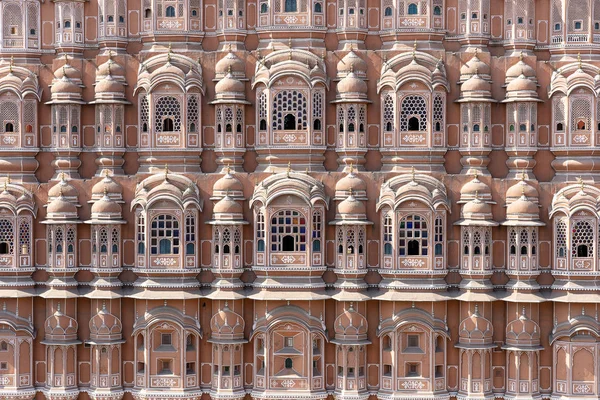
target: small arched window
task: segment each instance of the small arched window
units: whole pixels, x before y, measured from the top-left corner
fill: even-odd
[[[314,12],[317,13],[322,13],[322,7],[321,3],[315,3],[314,8]]]
[[[163,132],[172,132],[174,129],[173,119],[169,118],[165,118],[163,121]]]
[[[392,16],[392,8],[390,7],[386,7],[384,11],[384,16],[388,17]]]
[[[5,132],[14,132],[14,127],[13,123],[7,122],[5,125]]]
[[[262,119],[261,118],[259,126],[259,130],[263,131],[267,129],[267,127],[266,120]]]
[[[165,13],[166,17],[175,17],[175,7],[171,6],[168,6],[166,9]]]
[[[292,114],[287,114],[284,118],[284,130],[296,130],[296,117]]]
[[[64,28],[70,28],[71,26],[71,22],[67,20],[65,21],[64,22]]]
[[[285,368],[288,369],[292,369],[293,367],[293,360],[290,358],[286,358],[285,361]]]
[[[313,129],[316,130],[321,130],[321,120],[319,119],[315,119],[313,125]]]
[[[144,14],[145,18],[151,18],[152,14],[152,12],[150,8],[146,8]]]
[[[434,6],[433,14],[436,16],[441,16],[442,13],[441,8],[442,7],[437,6],[435,8]]]
[[[408,7],[408,15],[417,15],[418,13],[418,8],[417,4],[413,3],[410,3]]]
[[[260,12],[263,13],[263,14],[268,12],[268,7],[267,3],[262,3],[260,8]]]
[[[408,130],[411,131],[418,131],[419,129],[419,119],[416,117],[411,117],[408,121]]]

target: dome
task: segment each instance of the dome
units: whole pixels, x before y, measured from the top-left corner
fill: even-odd
[[[7,85],[11,85],[19,87],[23,84],[23,82],[20,78],[13,74],[11,70],[8,74],[1,78],[0,77],[0,81],[3,84]]]
[[[339,94],[345,94],[356,93],[367,94],[367,86],[366,82],[362,79],[358,78],[352,70],[351,72],[339,81],[336,88]]]
[[[506,200],[513,199],[517,199],[524,195],[530,199],[535,198],[536,200],[539,196],[538,191],[524,180],[521,180],[509,188],[506,193]]]
[[[110,198],[116,197],[120,198],[122,195],[122,190],[120,185],[109,176],[107,172],[104,178],[95,184],[92,188],[92,197],[103,196],[105,192]]]
[[[339,61],[337,65],[337,69],[338,73],[346,73],[352,71],[359,74],[366,74],[367,69],[368,67],[366,62],[361,58],[353,51],[351,50]]]
[[[567,86],[571,86],[573,84],[578,81],[584,81],[584,82],[590,79],[590,75],[584,71],[581,66],[572,74],[567,78]]]
[[[64,314],[60,310],[60,304],[54,314],[47,318],[44,324],[45,338],[47,340],[57,340],[61,341],[72,340],[76,340],[77,336],[78,324],[76,320]]]
[[[354,174],[352,167],[350,172],[345,176],[337,182],[335,188],[336,192],[339,191],[347,192],[351,190],[355,192],[361,192],[366,191],[367,187],[365,182],[361,178]]]
[[[490,75],[491,70],[487,64],[480,60],[477,53],[469,60],[469,61],[462,65],[460,69],[460,75],[466,79],[470,76],[477,74],[486,75]]]
[[[114,61],[111,57],[113,55],[109,55],[109,59],[98,67],[98,70],[96,76],[105,76],[109,75],[118,76],[125,76],[125,69],[119,64]]]
[[[48,196],[50,199],[57,198],[63,196],[67,198],[77,198],[78,194],[76,190],[65,178],[64,174],[61,174],[61,179],[58,184],[51,187],[48,192]]]
[[[514,201],[507,206],[507,215],[515,215],[513,216],[522,215],[528,215],[538,217],[539,215],[539,209],[538,204],[530,200],[523,194],[520,198]]]
[[[348,216],[357,218],[360,217],[364,218],[366,214],[366,207],[362,201],[356,199],[352,193],[347,198],[338,204],[338,214],[343,217]]]
[[[168,61],[163,65],[157,69],[153,72],[152,71],[152,75],[158,76],[165,75],[176,75],[183,79],[185,79],[185,73],[181,69],[174,65],[170,63],[170,52],[169,54]]]
[[[506,88],[507,92],[530,91],[537,92],[537,85],[531,80],[527,78],[522,73],[519,77],[511,81]]]
[[[468,202],[464,205],[462,210],[464,218],[468,219],[471,218],[483,217],[487,215],[491,215],[491,205],[487,203],[482,201],[478,197]]]
[[[217,192],[234,194],[232,193],[239,193],[243,192],[243,186],[241,182],[229,171],[225,175],[216,181],[213,187],[213,194],[216,194]]]
[[[210,323],[211,330],[213,338],[223,338],[238,339],[243,339],[245,324],[243,319],[240,315],[229,309],[229,308],[226,302],[225,306],[212,316]]]
[[[243,214],[243,209],[240,203],[236,201],[227,195],[215,204],[213,211],[216,214]]]
[[[54,72],[54,76],[55,76],[57,80],[59,80],[65,77],[71,80],[79,80],[81,77],[80,71],[72,66],[68,62],[61,67],[60,67]]]
[[[403,67],[398,71],[397,75],[412,74],[412,75],[417,74],[424,74],[429,76],[433,73],[428,68],[418,63],[416,59],[415,53],[413,53],[413,58],[411,62]]]
[[[0,203],[8,203],[13,204],[17,202],[17,198],[12,194],[8,190],[7,186],[7,182],[5,181],[3,190],[0,194]]]
[[[124,92],[124,85],[120,82],[114,79],[112,75],[108,75],[103,79],[98,82],[95,87],[95,93],[120,93]]]
[[[506,344],[514,346],[540,346],[540,328],[538,324],[530,319],[525,314],[525,309],[522,314],[518,319],[512,321],[507,325],[506,332]]]
[[[230,51],[228,54],[217,62],[215,67],[215,71],[217,75],[223,75],[231,72],[231,73],[236,75],[238,74],[245,75],[245,63],[238,57]]]
[[[491,84],[487,81],[481,78],[481,75],[475,74],[466,81],[463,84],[461,88],[461,92],[465,93],[466,92],[491,92]]]
[[[219,80],[215,86],[215,94],[236,93],[245,93],[245,85],[240,81],[232,76],[229,72],[223,79]]]
[[[459,343],[474,344],[492,344],[493,327],[489,320],[479,315],[477,305],[473,314],[466,318],[460,323],[459,332]]]
[[[47,208],[47,215],[54,214],[76,214],[77,210],[76,205],[66,200],[63,196],[60,196],[55,199],[51,201]]]
[[[523,74],[527,78],[535,78],[536,74],[535,70],[521,59],[520,61],[508,68],[506,72],[506,76],[507,80],[516,78]]]
[[[415,180],[415,178],[413,175],[413,179],[407,183],[399,187],[396,192],[396,198],[400,198],[406,195],[410,196],[421,195],[425,196],[426,199],[432,197],[432,193],[424,186]]]
[[[169,182],[167,177],[165,177],[164,181],[160,184],[153,188],[149,191],[148,196],[151,196],[156,193],[161,192],[171,193],[172,194],[179,198],[183,195],[180,189],[174,185]]]
[[[349,339],[362,340],[367,340],[368,323],[366,318],[361,314],[355,311],[351,304],[350,307],[337,317],[334,323],[335,338],[339,340]]]
[[[105,193],[103,197],[94,203],[91,208],[91,214],[105,214],[118,215],[120,216],[122,211],[121,207],[118,203],[113,200]]]
[[[96,339],[102,338],[106,340],[115,339],[121,339],[122,335],[122,323],[117,317],[110,313],[104,308],[92,317],[89,323],[90,334],[91,338]]]
[[[80,94],[80,87],[68,78],[64,77],[59,80],[53,83],[51,87],[51,94],[66,94],[71,93],[76,94]]]
[[[473,180],[466,183],[461,189],[461,201],[472,199],[476,197],[483,198],[491,197],[491,190],[489,186],[483,182],[479,180],[477,174]]]

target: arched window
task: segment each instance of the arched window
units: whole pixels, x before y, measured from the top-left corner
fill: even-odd
[[[419,119],[416,117],[411,117],[408,122],[408,130],[411,131],[418,131],[419,129]]]
[[[386,7],[384,11],[384,16],[388,17],[392,16],[392,8],[390,7]]]
[[[165,118],[163,121],[163,132],[172,132],[174,127],[173,120],[170,118]]]
[[[401,131],[427,131],[427,104],[425,100],[422,96],[414,95],[406,96],[402,101],[400,117],[400,123]]]
[[[64,21],[64,28],[70,28],[71,26],[71,22],[69,20],[65,20],[67,21]]]
[[[14,125],[11,123],[9,122],[5,124],[5,132],[14,132]]]
[[[263,14],[268,12],[268,7],[267,3],[262,3],[260,8],[260,12],[263,13]]]
[[[284,0],[285,2],[285,12],[297,12],[297,0]]]
[[[313,123],[313,129],[316,130],[321,130],[321,123],[320,119],[315,119]]]
[[[13,254],[14,242],[13,225],[12,221],[3,218],[0,222],[0,254]]]
[[[165,13],[166,17],[175,17],[175,8],[172,6],[168,6]]]
[[[286,358],[285,361],[285,368],[288,369],[292,369],[293,367],[293,360],[290,358]]]
[[[384,232],[383,231],[384,247],[384,255],[392,255],[393,251],[393,247],[392,243],[393,239],[393,234],[392,219],[390,214],[386,214],[384,218],[384,222],[383,226]]]
[[[572,234],[571,245],[572,258],[583,258],[592,257],[594,253],[594,230],[591,223],[585,220],[581,220],[574,223],[571,230]]]
[[[146,18],[151,18],[152,14],[152,12],[150,8],[146,8],[148,9],[145,9],[144,16]]]
[[[179,254],[180,238],[180,234],[179,223],[176,218],[168,214],[162,214],[157,216],[152,220],[150,236],[151,244],[151,255],[174,255]]]
[[[428,237],[427,224],[421,216],[415,215],[405,217],[400,221],[398,241],[399,255],[401,256],[426,256],[428,253]]]
[[[408,5],[408,15],[417,15],[418,13],[418,8],[417,4],[412,3]]]
[[[442,13],[441,8],[440,6],[435,6],[433,12],[434,15],[437,16],[441,16]]]
[[[321,3],[315,3],[314,8],[314,12],[317,13],[321,13],[322,11],[322,7]]]
[[[284,130],[296,130],[296,117],[292,114],[286,114],[284,118]]]
[[[291,210],[283,210],[278,212],[271,217],[271,251],[278,252],[284,251],[301,252],[306,251],[306,228],[307,224],[306,219],[302,214],[297,211]]]

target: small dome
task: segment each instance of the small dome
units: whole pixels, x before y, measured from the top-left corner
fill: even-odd
[[[525,75],[519,75],[519,77],[511,81],[506,88],[507,92],[531,91],[537,91],[537,87],[535,83],[531,80],[525,77]]]
[[[476,306],[475,312],[460,323],[459,330],[459,342],[467,344],[488,344],[492,343],[493,327],[490,321],[479,315]]]
[[[366,62],[361,58],[353,51],[351,50],[339,61],[337,65],[337,69],[338,73],[347,73],[353,71],[358,74],[365,74],[368,67]]]
[[[339,191],[347,192],[351,190],[355,192],[359,192],[366,191],[367,187],[365,182],[359,177],[355,174],[352,168],[348,174],[338,181],[335,187],[336,192]]]
[[[170,193],[176,196],[176,198],[180,198],[182,195],[182,191],[176,186],[170,183],[167,177],[165,177],[164,181],[160,184],[153,188],[149,191],[148,196],[152,196],[154,194],[159,192]]]
[[[227,195],[215,204],[213,211],[216,214],[243,214],[243,209],[240,203],[236,201]]]
[[[584,71],[580,64],[580,67],[572,74],[567,78],[567,86],[571,86],[572,82],[576,82],[580,80],[586,81],[590,79],[590,75]]]
[[[78,194],[76,190],[65,178],[64,174],[61,174],[61,179],[58,184],[51,187],[48,192],[48,198],[56,198],[62,196],[69,198],[77,198]]]
[[[229,309],[229,308],[226,302],[225,306],[212,316],[210,323],[212,337],[215,338],[243,339],[245,324],[243,319],[240,315]]]
[[[215,94],[238,93],[245,93],[245,86],[242,82],[237,79],[233,78],[232,74],[228,73],[223,79],[219,80],[215,86]]]
[[[4,188],[2,192],[0,192],[0,203],[8,203],[13,204],[17,202],[17,201],[16,197],[8,191],[7,183],[5,180]]]
[[[532,199],[533,198],[537,199],[539,196],[538,191],[524,180],[521,180],[509,188],[506,193],[506,199],[517,199],[524,195],[528,198]]]
[[[481,75],[475,74],[466,81],[463,84],[461,88],[461,92],[465,93],[470,92],[491,92],[491,84],[487,81],[481,78]]]
[[[21,87],[21,86],[24,82],[17,76],[12,73],[12,71],[5,75],[4,77],[0,78],[0,82],[2,82],[2,84],[13,86]]]
[[[477,53],[467,62],[468,63],[463,64],[460,70],[461,78],[464,77],[466,80],[470,76],[478,74],[485,75],[490,75],[491,70],[489,66],[484,62],[480,60]]]
[[[410,74],[416,74],[414,73],[421,74],[430,75],[433,73],[428,68],[418,63],[416,57],[413,52],[413,58],[411,62],[400,69],[397,74],[399,75]]]
[[[234,193],[239,193],[243,192],[243,186],[241,182],[229,171],[225,175],[216,181],[213,187],[213,194],[216,194],[216,192],[227,193],[233,194]]]
[[[182,70],[178,67],[170,63],[170,55],[169,58],[167,62],[163,65],[154,71],[153,70],[152,75],[158,76],[165,75],[176,75],[182,78],[183,79],[185,79],[185,74],[183,70]]]
[[[366,82],[362,79],[358,78],[352,70],[351,72],[339,81],[336,88],[337,92],[342,95],[354,93],[367,94],[367,86]]]
[[[243,75],[245,74],[245,62],[238,57],[231,51],[225,56],[216,63],[215,70],[216,74],[224,75],[230,72],[236,75],[240,74]]]
[[[81,88],[68,78],[64,77],[52,84],[51,91],[52,94],[66,94],[70,93],[75,94],[80,94]]]
[[[367,338],[368,325],[367,320],[363,315],[355,311],[351,304],[350,307],[337,317],[334,323],[335,338],[339,340],[349,339],[360,340],[366,340]]]
[[[121,65],[117,63],[110,57],[108,60],[99,66],[96,76],[105,76],[109,75],[118,76],[125,76],[125,69]]]
[[[461,201],[472,199],[476,197],[483,198],[491,197],[491,190],[489,186],[483,182],[478,179],[478,176],[475,176],[474,179],[466,183],[461,189]]]
[[[91,208],[91,214],[103,214],[120,215],[122,211],[121,207],[118,203],[113,200],[105,193],[103,197],[94,203]]]
[[[350,196],[338,204],[338,214],[343,217],[346,216],[356,217],[360,217],[364,218],[366,214],[366,207],[362,201],[356,199],[351,192]]]
[[[106,191],[109,197],[113,198],[122,196],[122,189],[120,185],[115,181],[107,174],[106,174],[104,178],[95,184],[92,188],[92,197],[99,196],[103,196]]]
[[[514,201],[507,206],[507,215],[511,215],[515,216],[520,215],[539,216],[539,208],[537,204],[523,195],[518,199]]]
[[[66,200],[63,196],[60,196],[55,199],[51,201],[47,208],[47,213],[49,216],[55,214],[76,214],[77,210],[76,205]]]
[[[103,79],[98,82],[95,87],[95,93],[120,93],[124,92],[124,85],[120,82],[114,79],[112,75],[108,75]]]
[[[67,63],[60,67],[54,72],[54,76],[55,76],[57,80],[59,80],[65,77],[71,80],[79,80],[81,79],[81,75],[79,70],[70,65],[70,64]]]
[[[540,328],[538,324],[530,319],[525,314],[525,309],[519,318],[512,321],[507,325],[506,332],[506,344],[516,346],[540,346]]]
[[[483,217],[485,215],[491,215],[491,205],[487,203],[482,201],[478,197],[464,204],[462,211],[465,219],[476,218],[479,216]]]
[[[122,333],[122,323],[117,317],[110,313],[104,308],[91,318],[89,323],[90,335],[93,338],[97,339],[102,338],[107,340],[114,339],[121,339]]]
[[[527,78],[535,78],[536,74],[535,70],[521,59],[520,61],[510,67],[506,72],[506,76],[507,80],[513,78],[513,79],[523,75]]]
[[[47,318],[44,323],[45,339],[50,340],[64,341],[77,339],[78,324],[76,320],[64,314],[60,310],[60,304],[57,310],[54,314]]]

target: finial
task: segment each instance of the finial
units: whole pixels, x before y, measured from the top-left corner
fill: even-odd
[[[474,179],[478,179],[478,170],[475,170],[474,173]]]
[[[5,179],[4,184],[4,190],[6,193],[7,189],[7,182]]]
[[[417,49],[417,41],[415,38],[413,46],[413,51],[416,51]]]
[[[349,197],[352,197],[353,195],[353,189],[351,186],[349,189]]]
[[[65,173],[63,172],[61,172],[60,177],[62,182],[66,181],[65,180]]]
[[[9,68],[9,72],[12,73],[13,71],[14,61],[14,57],[15,56],[11,55]]]
[[[354,71],[354,66],[352,65],[350,65],[350,73],[353,73]]]
[[[171,61],[172,45],[170,42],[168,48],[167,61],[169,62]]]
[[[231,65],[228,65],[228,74],[231,74]]]
[[[228,43],[228,51],[231,52],[232,51],[232,47],[231,43]]]
[[[287,176],[289,177],[291,170],[291,161],[288,162],[287,171]]]
[[[292,60],[292,51],[290,47],[289,55],[288,56],[288,60]]]
[[[326,50],[324,49],[321,56],[322,60],[325,61],[326,57]]]
[[[60,187],[59,188],[59,197],[63,197],[63,190],[62,186]]]
[[[289,37],[288,42],[288,46],[291,50],[292,46],[292,39],[293,38]]]
[[[226,169],[226,174],[227,174],[229,175],[231,171],[230,164],[227,164]]]
[[[413,181],[414,183],[416,174],[415,170],[415,167],[413,166],[411,170],[412,181]]]
[[[476,190],[475,195],[475,199],[477,199],[478,201],[479,197],[478,190]]]
[[[522,309],[522,316],[525,316],[526,315],[525,306],[523,306]]]
[[[108,74],[110,77],[111,73],[111,65],[109,62],[108,67]]]
[[[168,177],[168,164],[165,164],[164,171],[165,177],[165,181]]]
[[[522,61],[523,61],[524,58],[524,54],[522,50],[519,55],[519,60]]]
[[[109,176],[109,171],[108,169],[104,169],[104,174],[105,178],[108,178]]]
[[[353,49],[353,43],[350,43],[350,50],[352,53]]]
[[[68,56],[66,52],[64,54],[65,64],[68,64]]]
[[[583,181],[582,177],[578,177],[577,180],[580,185],[581,189],[581,191],[584,191],[585,185],[584,181]]]
[[[525,187],[524,184],[521,188],[522,196],[525,196]]]
[[[104,191],[103,189],[104,196],[108,196],[108,190],[107,186],[104,186]]]
[[[476,67],[475,70],[475,75],[478,75],[478,67]]]
[[[7,174],[6,180],[9,185],[11,183],[11,179],[10,174]]]
[[[112,50],[109,50],[108,54],[109,60],[112,60]]]
[[[353,174],[354,170],[353,164],[354,163],[350,162],[349,170],[349,174]]]
[[[412,55],[412,60],[415,61],[416,61],[416,52],[417,51],[413,50]]]
[[[475,306],[475,310],[474,313],[477,314],[478,314],[478,305],[476,302]]]

